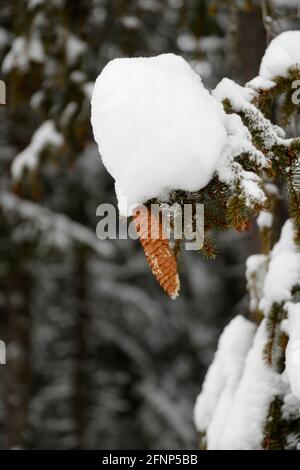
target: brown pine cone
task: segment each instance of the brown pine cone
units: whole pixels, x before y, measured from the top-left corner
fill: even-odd
[[[175,300],[179,293],[180,283],[177,267],[177,262],[173,252],[170,247],[169,242],[164,233],[161,220],[160,214],[152,211],[143,206],[144,207],[138,207],[135,211],[134,218],[135,226],[145,253],[149,265],[154,275],[163,289],[167,292],[170,297]]]

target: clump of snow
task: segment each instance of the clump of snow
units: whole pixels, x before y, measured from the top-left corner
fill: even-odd
[[[26,71],[28,68],[30,62],[43,63],[45,59],[45,54],[43,45],[38,35],[33,33],[29,39],[22,36],[15,38],[13,42],[10,50],[5,57],[2,64],[2,72],[6,74],[10,72],[13,69],[19,69],[22,71]]]
[[[287,31],[282,33],[272,40],[266,51],[261,63],[259,74],[262,77],[271,80],[278,76],[285,77],[287,76],[290,69],[296,67],[300,69],[300,31]]]
[[[184,59],[173,54],[165,54],[156,57],[148,58],[116,59],[110,62],[102,71],[95,84],[92,100],[92,124],[95,138],[106,167],[116,181],[116,189],[119,199],[122,195],[127,197],[128,207],[136,205],[174,189],[196,191],[207,185],[216,169],[221,154],[227,140],[226,120],[223,108],[209,93],[204,87],[199,76],[195,73]],[[123,215],[131,215],[127,210]]]
[[[197,399],[194,412],[195,425],[200,432],[207,431],[208,449],[216,449],[220,448],[220,443],[227,420],[235,398],[235,392],[241,376],[244,365],[245,358],[252,343],[255,330],[255,325],[251,322],[240,316],[238,316],[231,321],[224,331],[220,338],[218,348],[213,362],[207,374],[202,391]]]
[[[292,221],[288,219],[283,228],[279,242],[275,245],[271,253],[269,265],[263,288],[263,297],[260,305],[262,310],[268,312],[272,305],[271,304],[285,302],[291,300],[292,294],[292,288],[300,283],[300,252],[296,252],[296,248],[293,238],[294,235]]]
[[[294,226],[292,220],[288,219],[282,228],[280,237],[278,241],[274,247],[272,251],[272,255],[273,257],[280,253],[285,251],[292,252],[297,252],[298,248],[295,242],[294,237],[295,232],[294,231]]]
[[[178,36],[177,41],[178,46],[180,50],[187,53],[194,52],[197,47],[197,41],[195,37],[191,33],[187,32],[183,32]]]
[[[71,34],[67,37],[66,46],[66,54],[67,60],[70,65],[74,65],[77,61],[80,56],[86,51],[86,44],[78,37],[72,34]]]
[[[80,70],[75,70],[71,72],[70,76],[70,80],[74,82],[75,83],[85,83],[87,78],[85,73]]]
[[[262,168],[266,167],[268,162],[264,154],[255,147],[252,142],[252,138],[250,133],[246,126],[244,125],[240,116],[236,114],[228,114],[226,117],[226,126],[228,137],[226,148],[223,154],[224,157],[220,160],[220,164],[217,169],[221,180],[222,180],[221,174],[226,168],[226,162],[233,162],[236,157],[245,154],[249,155],[250,159]],[[226,176],[224,180],[226,183]]]
[[[257,219],[257,224],[260,230],[271,229],[273,224],[273,215],[271,212],[267,211],[261,211]]]
[[[264,350],[267,339],[266,328],[266,320],[262,320],[254,339],[253,345],[250,350],[245,361],[245,365],[243,373],[234,396],[233,406],[226,424],[221,437],[220,449],[229,450],[251,450],[260,449],[263,439],[264,427],[268,414],[270,405],[275,396],[279,396],[283,395],[287,387],[282,380],[281,376],[268,366],[264,357]]]
[[[288,302],[286,306],[288,313],[288,324],[287,326],[289,338],[288,344],[286,350],[286,371],[289,382],[294,396],[300,401],[300,303],[295,303]]]
[[[222,102],[225,100],[229,100],[234,108],[235,111],[238,112],[243,110],[249,106],[249,104],[257,94],[256,91],[251,88],[244,87],[227,78],[223,78],[214,90],[213,95],[218,101]]]
[[[266,197],[261,187],[261,180],[255,173],[244,170],[241,164],[236,161],[236,157],[241,157],[241,155],[247,155],[251,161],[255,162],[260,168],[265,168],[268,163],[266,157],[253,145],[251,135],[248,129],[246,128],[241,119],[237,114],[226,115],[226,127],[228,136],[227,143],[223,151],[217,167],[217,173],[220,180],[232,188],[234,192],[238,186],[244,198],[245,204],[250,208],[257,204],[263,205],[266,201]]]
[[[123,26],[128,29],[137,29],[141,27],[141,23],[138,17],[131,15],[124,15],[120,20]]]
[[[264,143],[266,149],[270,150],[268,158],[270,159],[274,156],[273,151],[273,145],[290,145],[290,140],[284,140],[285,136],[283,129],[278,126],[273,124],[270,120],[266,118],[253,102],[258,95],[259,90],[249,86],[243,87],[237,84],[233,81],[225,77],[217,86],[213,92],[213,96],[220,102],[228,102],[234,112],[238,113],[242,112],[248,119],[252,130],[260,134],[263,139]]]
[[[40,90],[39,90],[32,95],[30,101],[30,105],[34,110],[38,109],[41,105],[45,97],[45,95],[44,91]]]
[[[279,198],[279,190],[277,186],[275,184],[271,183],[266,183],[265,185],[265,189],[267,194],[273,197]]]
[[[22,176],[22,173],[25,168],[32,169],[36,168],[38,163],[39,157],[43,149],[47,146],[53,146],[58,147],[63,144],[63,138],[61,134],[57,131],[54,124],[52,120],[48,120],[43,123],[35,132],[30,143],[21,153],[17,155],[13,162],[12,167],[12,174],[13,178],[18,179]]]
[[[84,93],[87,99],[91,100],[92,98],[94,87],[94,83],[92,82],[87,82],[82,85],[83,94]]]
[[[276,83],[263,77],[259,76],[257,76],[246,84],[246,87],[249,87],[257,91],[262,90],[268,90],[272,88],[276,85]]]
[[[241,186],[242,194],[244,194],[246,206],[250,208],[254,207],[258,203],[263,205],[266,201],[266,197],[264,192],[260,186],[260,178],[252,172],[243,171],[243,178],[241,178]]]

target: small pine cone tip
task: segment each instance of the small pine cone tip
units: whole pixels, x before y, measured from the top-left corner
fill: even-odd
[[[177,300],[175,299],[179,296],[180,288],[180,281],[178,273],[176,276],[176,283],[174,293],[170,295],[170,298],[173,300]]]
[[[159,213],[156,214],[145,207],[140,207],[135,210],[134,218],[135,226],[137,231],[149,265],[153,274],[161,286],[166,292],[172,300],[175,300],[179,294],[180,286],[180,282],[177,267],[177,263],[175,255],[170,247],[169,242],[164,233]]]

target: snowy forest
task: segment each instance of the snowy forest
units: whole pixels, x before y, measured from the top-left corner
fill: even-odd
[[[0,358],[0,449],[136,449],[281,450],[300,449],[300,9],[298,0],[0,0],[0,339],[2,348]],[[168,243],[161,235],[153,241],[145,227],[151,203],[204,205],[204,240],[200,250],[185,250],[182,242]],[[139,239],[99,239],[96,232],[100,204],[112,204],[127,222],[133,219]],[[145,204],[146,214],[135,215],[122,206],[123,195],[132,203]]]

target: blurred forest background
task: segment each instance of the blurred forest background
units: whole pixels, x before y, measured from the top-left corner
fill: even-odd
[[[214,261],[207,261],[198,254],[183,253],[181,261],[183,287],[181,296],[174,303],[166,297],[152,276],[138,242],[128,240],[102,241],[96,239],[96,207],[103,202],[115,202],[113,182],[102,165],[90,128],[90,100],[93,83],[105,64],[112,58],[127,56],[148,56],[169,52],[183,55],[211,89],[225,75],[244,83],[255,76],[267,41],[259,2],[244,1],[166,0],[0,0],[0,79],[6,82],[8,103],[0,108],[0,337],[7,345],[7,365],[0,366],[0,448],[113,449],[197,448],[197,437],[192,417],[194,403],[222,327],[238,310],[241,314],[247,307],[243,264],[246,257],[259,249],[255,228],[245,234],[219,234],[220,253]]]

